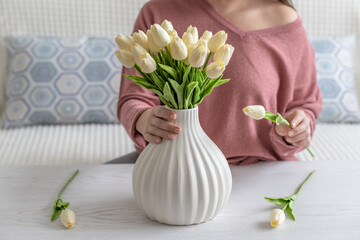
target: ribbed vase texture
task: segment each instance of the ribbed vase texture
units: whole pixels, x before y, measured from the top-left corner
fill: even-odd
[[[171,110],[176,112],[177,116],[175,123],[181,127],[182,132],[172,140],[163,139],[161,144],[149,144],[140,155],[134,167],[133,174],[133,190],[136,201],[139,207],[144,213],[148,217],[159,222],[174,225],[187,225],[205,222],[213,218],[221,211],[228,199],[232,188],[232,178],[229,166],[225,157],[218,147],[205,133],[200,125],[198,115],[198,108],[184,110]]]

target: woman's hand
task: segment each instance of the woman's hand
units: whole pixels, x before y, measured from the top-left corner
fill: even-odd
[[[156,106],[151,109],[146,110],[141,114],[136,123],[136,130],[141,133],[146,141],[152,143],[157,144],[161,142],[163,138],[169,139],[170,140],[174,139],[175,135],[180,133],[181,128],[177,125],[172,122],[176,119],[176,114],[170,110],[167,109],[163,106]]]
[[[289,114],[282,116],[287,120],[288,120],[292,128],[290,128],[284,124],[276,125],[275,127],[275,131],[278,135],[283,137],[286,142],[295,146],[306,147],[304,146],[309,146],[311,141],[311,134],[310,121],[308,117],[306,115],[304,111],[300,110],[295,110],[295,111]]]

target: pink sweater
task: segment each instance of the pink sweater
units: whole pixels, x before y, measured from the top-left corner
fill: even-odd
[[[314,51],[308,40],[300,18],[290,23],[281,26],[265,29],[250,31],[243,31],[223,17],[205,0],[152,0],[143,7],[135,23],[134,32],[141,28],[145,33],[152,23],[160,23],[165,19],[171,21],[180,38],[189,25],[197,26],[200,37],[205,30],[209,30],[215,33],[219,30],[223,30],[228,33],[228,43],[234,46],[235,50],[231,60],[224,73],[224,78],[231,78],[231,81],[214,89],[199,106],[199,114],[200,122],[204,130],[223,152],[230,164],[248,164],[260,161],[297,160],[294,154],[304,149],[286,143],[274,130],[274,124],[267,120],[254,120],[244,115],[242,109],[248,105],[262,105],[270,112],[285,114],[301,108],[305,112],[311,121],[311,129],[313,134],[316,120],[321,110],[322,103],[320,91],[317,82]],[[135,84],[130,80],[122,77],[118,105],[118,117],[132,139],[138,152],[142,151],[147,144],[143,137],[135,128],[135,124],[139,116],[144,110],[160,104],[159,98],[149,91]],[[135,71],[131,69],[123,68],[123,73],[135,75]]]

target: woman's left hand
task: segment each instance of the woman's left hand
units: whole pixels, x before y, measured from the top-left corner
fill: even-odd
[[[304,146],[309,146],[311,141],[311,134],[310,121],[308,117],[306,115],[304,111],[300,110],[295,110],[294,112],[287,114],[283,116],[286,120],[288,120],[291,125],[291,128],[290,128],[284,124],[276,125],[275,127],[275,131],[279,136],[283,137],[286,142],[295,146],[306,147]]]

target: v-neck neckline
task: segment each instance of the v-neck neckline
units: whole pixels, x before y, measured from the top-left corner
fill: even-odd
[[[238,34],[241,38],[248,36],[261,35],[271,34],[275,34],[288,31],[302,25],[302,22],[300,17],[299,16],[293,21],[292,22],[281,25],[268,28],[257,29],[253,30],[244,30],[228,20],[222,15],[206,0],[196,0],[199,4],[205,11],[208,14],[212,17],[217,19],[223,26]]]

